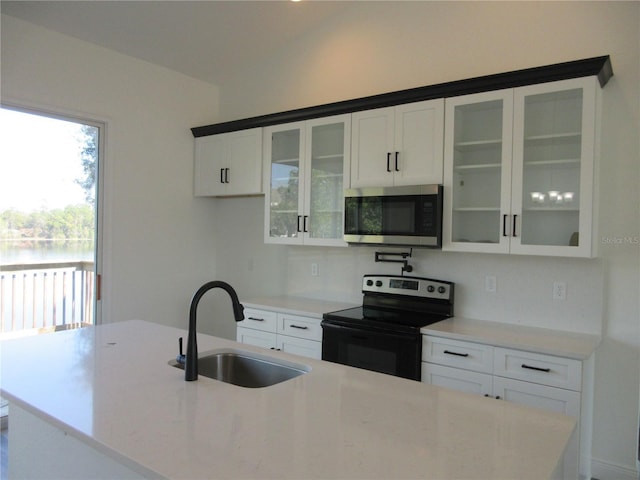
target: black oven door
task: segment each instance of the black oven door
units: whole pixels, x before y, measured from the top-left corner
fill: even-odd
[[[322,322],[323,333],[322,348],[322,359],[333,362],[415,380],[420,380],[421,344],[421,335],[417,333],[399,333],[338,324],[326,320]]]

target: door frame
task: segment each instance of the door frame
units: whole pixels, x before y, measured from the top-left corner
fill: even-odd
[[[22,101],[13,101],[1,100],[0,104],[1,108],[34,115],[91,126],[98,129],[98,152],[95,190],[95,221],[94,254],[94,267],[95,283],[93,299],[94,305],[94,325],[99,325],[103,323],[103,299],[105,289],[103,280],[104,252],[105,194],[105,177],[107,121],[103,119],[97,119],[93,116],[89,116],[85,113],[73,112],[62,108],[37,105]]]

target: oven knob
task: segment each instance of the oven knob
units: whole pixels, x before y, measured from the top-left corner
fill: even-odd
[[[431,293],[435,291],[435,287],[433,285],[429,285],[427,288],[427,290],[430,294]]]
[[[438,289],[438,291],[440,294],[444,294],[446,292],[446,288],[444,286],[440,286]]]
[[[372,286],[373,284],[373,280],[367,280],[366,283],[367,286]]]
[[[379,280],[378,279],[375,283],[375,284],[377,287],[381,287],[383,286],[383,282]]]

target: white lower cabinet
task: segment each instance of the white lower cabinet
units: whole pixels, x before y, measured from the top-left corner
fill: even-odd
[[[422,382],[466,392],[508,401],[572,416],[578,420],[578,424],[566,453],[563,468],[563,478],[577,478],[579,473],[588,472],[590,467],[579,463],[581,418],[583,413],[581,406],[585,400],[582,395],[582,386],[583,362],[579,360],[537,353],[504,348],[483,344],[427,335],[423,335],[422,366]]]
[[[493,379],[493,397],[533,407],[541,408],[579,418],[580,414],[580,392],[566,390],[558,388],[535,384],[496,376]]]
[[[267,332],[264,331],[241,327],[237,327],[237,341],[241,343],[248,344],[264,348],[272,349],[276,348],[277,341],[275,333]]]
[[[478,394],[486,396],[491,396],[493,392],[493,379],[492,375],[479,373],[466,370],[423,362],[421,368],[422,382],[453,389],[459,391]]]
[[[245,319],[237,323],[237,341],[243,343],[265,348],[283,351],[289,353],[310,358],[321,359],[321,344],[322,338],[321,319],[258,309],[245,308]]]
[[[322,350],[321,347],[321,342],[283,335],[278,335],[276,349],[284,352],[306,357],[317,359],[321,359]]]

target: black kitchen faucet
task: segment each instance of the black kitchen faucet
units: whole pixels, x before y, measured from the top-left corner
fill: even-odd
[[[193,381],[198,379],[198,356],[196,334],[196,313],[198,304],[203,295],[208,291],[214,288],[221,288],[227,292],[231,298],[233,306],[234,317],[237,322],[244,319],[243,306],[239,301],[236,292],[228,283],[221,281],[210,281],[198,289],[194,295],[190,307],[188,336],[185,363],[185,381]]]

